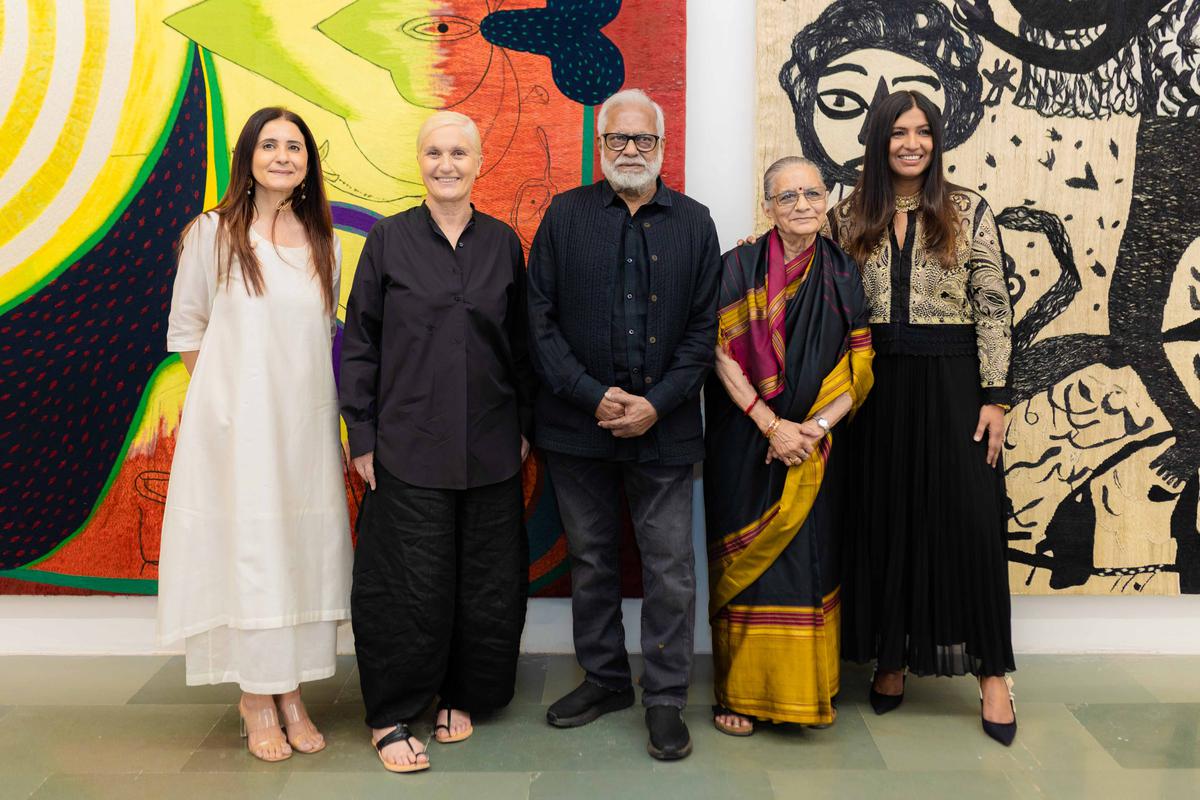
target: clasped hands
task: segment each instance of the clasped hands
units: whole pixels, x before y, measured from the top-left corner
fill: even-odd
[[[765,463],[769,464],[774,460],[778,460],[790,466],[801,464],[810,457],[826,433],[813,419],[798,423],[781,419],[771,436]]]
[[[599,426],[609,431],[617,438],[634,438],[642,435],[656,423],[658,416],[656,409],[645,397],[630,394],[617,387],[609,387],[594,412]]]

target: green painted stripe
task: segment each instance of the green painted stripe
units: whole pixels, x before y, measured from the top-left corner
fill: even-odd
[[[165,369],[180,360],[178,354],[171,354],[160,363],[148,380],[137,409],[132,419],[120,451],[115,460],[106,481],[85,520],[78,528],[49,552],[25,565],[21,569],[34,566],[47,560],[64,547],[87,527],[105,500],[123,465],[128,451],[145,414],[151,393],[151,388],[158,377]]]
[[[207,83],[207,92],[212,121],[213,153],[209,155],[213,161],[215,172],[217,198],[223,197],[228,186],[231,156],[228,144],[221,91],[211,52],[201,47],[200,52]]]
[[[594,107],[587,104],[584,108],[583,119],[581,169],[581,185],[590,185],[593,181],[593,171]]]
[[[564,559],[564,561],[538,579],[530,583],[528,593],[531,596],[535,595],[569,572],[569,560]]]
[[[157,594],[157,581],[148,579],[106,578],[72,575],[20,568],[11,570],[0,570],[0,578],[7,578],[34,583],[124,594],[149,595]]]
[[[32,286],[0,304],[0,317],[39,291],[81,258],[101,240],[125,211],[144,185],[150,173],[156,165],[173,128],[183,101],[194,61],[195,48],[189,46],[183,75],[166,124],[158,140],[140,168],[130,189],[102,224],[59,265]]]

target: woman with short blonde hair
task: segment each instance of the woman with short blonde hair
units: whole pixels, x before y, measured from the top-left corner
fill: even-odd
[[[527,562],[520,469],[528,450],[532,405],[532,375],[526,348],[525,271],[520,239],[507,224],[472,208],[471,191],[482,164],[478,129],[467,116],[439,111],[419,128],[418,161],[427,193],[423,204],[378,222],[367,237],[349,298],[341,368],[341,406],[354,467],[368,484],[355,558],[352,603],[356,649],[368,727],[385,768],[396,773],[428,769],[430,761],[408,724],[438,698],[434,738],[442,744],[463,741],[473,733],[472,714],[504,707],[513,696],[520,638],[524,623]]]

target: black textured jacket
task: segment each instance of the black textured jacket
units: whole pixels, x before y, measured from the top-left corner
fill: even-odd
[[[609,204],[613,192],[605,180],[555,196],[532,243],[529,261],[530,350],[534,367],[542,381],[535,405],[535,442],[544,449],[584,457],[613,458],[615,437],[598,426],[594,415],[606,389],[614,384],[611,320],[621,240],[628,211],[621,203]],[[644,436],[656,436],[657,463],[674,466],[702,461],[704,452],[699,394],[713,362],[716,339],[716,305],[720,268],[720,252],[715,228],[707,208],[684,195],[667,188],[671,199],[664,215],[644,229],[650,259],[649,300],[646,324],[647,343],[642,394],[653,404],[660,418]]]

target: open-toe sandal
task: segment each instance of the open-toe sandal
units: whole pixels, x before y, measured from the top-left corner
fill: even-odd
[[[291,757],[291,749],[281,727],[274,705],[254,711],[248,710],[239,700],[238,707],[241,737],[247,740],[247,748],[254,757],[267,762],[278,762]],[[269,757],[263,753],[263,746],[279,743],[285,752],[277,757]]]
[[[427,770],[430,766],[427,754],[415,750],[411,743],[412,734],[406,723],[401,723],[393,730],[379,739],[375,744],[380,760],[388,771],[396,773],[407,773]],[[395,764],[388,761],[384,758],[383,751],[386,747],[397,742],[404,742],[414,754],[414,759],[418,759],[422,755],[427,755],[424,762],[417,760],[410,764]]]
[[[308,715],[305,707],[294,699],[286,700],[281,699],[277,703],[277,707],[283,719],[282,725],[287,736],[289,743],[294,751],[306,754],[313,754],[319,752],[325,748],[326,744],[323,737]],[[306,749],[299,744],[316,741],[317,746]]]
[[[754,721],[747,716],[731,710],[723,706],[717,705],[712,706],[713,716],[713,723],[715,728],[719,731],[730,736],[741,737],[745,737],[753,735],[754,731]],[[719,717],[725,715],[745,717],[750,723],[748,727],[735,727],[722,722]]]
[[[444,710],[447,712],[446,724],[437,724],[434,728],[434,738],[441,744],[460,742],[470,737],[473,733],[473,725],[469,725],[466,729],[457,734],[452,734],[451,730],[453,710],[443,705],[438,708],[439,711]]]

